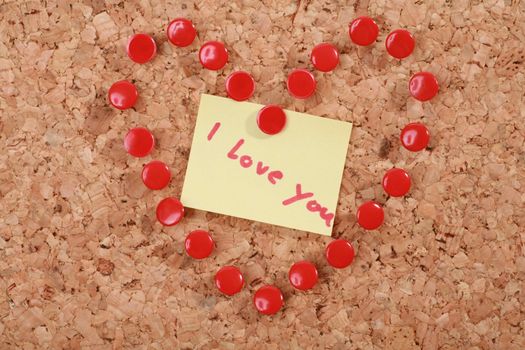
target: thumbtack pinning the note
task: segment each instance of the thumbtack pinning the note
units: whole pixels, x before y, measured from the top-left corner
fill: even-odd
[[[286,114],[283,109],[279,106],[273,105],[269,105],[264,107],[258,112],[257,119],[257,124],[260,130],[266,134],[273,135],[278,133],[285,127],[286,123]]]

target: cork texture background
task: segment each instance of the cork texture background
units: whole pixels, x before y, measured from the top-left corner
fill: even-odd
[[[495,349],[516,350],[525,348],[525,103],[525,2],[517,0],[240,1],[96,0],[74,1],[1,1],[0,13],[0,349]],[[352,241],[358,252],[352,267],[337,271],[326,264],[323,251],[330,238],[190,209],[180,225],[164,229],[155,219],[155,206],[162,197],[180,196],[200,94],[205,93],[225,96],[224,81],[229,72],[240,69],[253,73],[257,88],[251,102],[280,104],[286,108],[354,123],[333,234]],[[324,41],[333,42],[341,52],[340,66],[330,74],[314,73],[319,84],[315,96],[305,101],[294,100],[286,91],[285,80],[291,68],[312,68],[309,57],[312,46]],[[254,290],[266,282],[278,285],[285,295],[285,308],[274,317],[259,316],[251,304]],[[127,155],[122,145],[125,133],[134,125],[151,128],[158,143],[151,156],[140,160]],[[135,32],[151,33],[158,43],[158,55],[150,64],[138,65],[129,60],[124,50],[128,37]],[[359,14],[374,17],[381,28],[377,44],[367,48],[355,47],[348,38],[348,23]],[[316,262],[321,277],[317,287],[306,293],[293,290],[286,277],[291,263],[304,259]],[[218,246],[211,257],[199,262],[187,257],[182,246],[186,233],[197,228],[210,230]],[[434,100],[423,104],[408,96],[409,76],[422,69],[435,73],[442,89]],[[399,132],[406,123],[420,119],[433,134],[428,150],[413,154],[400,147]],[[230,51],[230,63],[220,72],[203,70],[196,55],[201,44],[208,40],[222,40]],[[231,298],[219,294],[212,280],[217,269],[227,264],[239,265],[247,281],[244,291]],[[107,105],[107,89],[121,78],[134,81],[141,95],[134,109],[121,112]],[[174,174],[169,187],[161,191],[147,191],[140,178],[141,167],[152,158],[166,161]],[[384,47],[385,36],[397,27],[410,29],[417,41],[413,55],[400,62],[389,57]],[[171,19],[184,16],[195,22],[199,36],[189,48],[175,48],[168,43],[164,30]],[[370,198],[385,204],[386,222],[378,231],[365,232],[356,225],[355,208]],[[384,172],[394,166],[406,168],[414,184],[405,198],[387,198],[380,184]]]

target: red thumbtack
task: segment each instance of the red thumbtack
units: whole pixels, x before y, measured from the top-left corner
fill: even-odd
[[[313,48],[311,55],[311,61],[315,68],[323,72],[327,72],[331,71],[336,68],[339,62],[339,54],[337,48],[333,45],[329,43],[321,43]]]
[[[199,54],[199,59],[201,63],[206,69],[213,70],[218,70],[224,67],[228,60],[228,52],[223,43],[216,41],[209,41],[204,44],[200,49]]]
[[[284,304],[284,299],[282,294],[280,290],[276,287],[272,285],[266,285],[259,288],[256,292],[254,296],[254,304],[256,308],[261,314],[270,315],[277,313],[281,308]]]
[[[163,161],[153,160],[144,166],[142,173],[142,178],[144,183],[149,189],[154,190],[158,190],[162,189],[168,185],[171,178],[171,172],[167,165]]]
[[[426,148],[429,142],[430,134],[428,130],[424,124],[420,123],[410,123],[405,126],[401,132],[400,137],[402,145],[409,151],[416,152],[422,150]]]
[[[383,223],[384,217],[384,213],[382,207],[377,203],[373,201],[369,201],[362,204],[358,209],[357,214],[357,218],[359,225],[365,229],[369,230],[373,230],[378,228]]]
[[[109,101],[114,107],[118,109],[123,110],[130,108],[134,106],[138,98],[138,92],[136,88],[132,83],[125,80],[114,82],[110,88],[108,92]]]
[[[257,123],[260,130],[265,133],[271,135],[277,134],[285,127],[286,123],[286,114],[282,108],[278,106],[274,105],[267,105],[261,109],[258,113],[257,118]]]
[[[376,41],[379,31],[378,27],[375,21],[369,17],[363,16],[358,18],[357,18],[350,24],[349,29],[349,35],[352,41],[356,44],[362,46],[366,46],[370,45]]]
[[[136,63],[143,64],[153,59],[156,54],[157,48],[156,44],[153,38],[146,34],[136,34],[130,37],[126,49],[127,53],[130,59]]]
[[[295,69],[289,74],[287,82],[287,87],[290,94],[294,97],[300,99],[305,99],[309,97],[314,94],[316,86],[316,81],[312,73],[304,69]]]
[[[331,241],[327,246],[325,254],[328,262],[332,267],[339,268],[344,268],[348,266],[352,263],[354,259],[355,253],[354,249],[350,242],[343,239],[339,239]]]
[[[313,263],[306,261],[301,261],[293,264],[289,271],[289,280],[293,287],[300,290],[306,290],[310,289],[314,287],[318,280],[318,273],[316,267]]]
[[[231,266],[224,266],[216,273],[215,278],[215,283],[218,289],[223,293],[230,296],[240,292],[244,284],[244,279],[241,272],[237,267]]]
[[[170,22],[167,29],[167,35],[170,42],[174,45],[180,47],[185,47],[190,45],[194,40],[196,36],[196,32],[195,28],[193,24],[190,20],[183,18],[177,18]]]
[[[410,177],[406,171],[402,169],[398,168],[393,168],[386,172],[383,178],[382,184],[384,189],[386,193],[393,197],[400,197],[405,195],[409,190],[411,185],[411,181]]]
[[[227,93],[229,97],[237,101],[243,101],[249,99],[253,95],[255,87],[255,83],[253,78],[249,73],[242,71],[237,71],[230,74],[226,80],[225,84]]]
[[[391,32],[387,37],[385,41],[385,45],[387,50],[390,55],[398,59],[402,59],[408,57],[413,51],[415,47],[415,41],[412,35],[409,31],[402,29],[398,29]]]
[[[187,254],[191,257],[195,259],[201,259],[205,258],[209,256],[213,250],[214,246],[214,242],[211,236],[207,231],[201,230],[196,230],[189,233],[186,238],[185,243],[185,247]]]
[[[156,213],[157,218],[160,223],[165,226],[173,226],[180,222],[184,215],[184,208],[181,202],[177,199],[173,197],[168,197],[159,202],[157,206]]]
[[[129,154],[135,157],[144,157],[148,155],[152,150],[155,144],[154,137],[151,132],[147,129],[142,127],[138,127],[130,129],[124,139],[124,147]]]
[[[413,75],[409,83],[409,90],[412,96],[418,100],[423,102],[431,99],[437,94],[439,89],[439,85],[437,80],[433,74],[428,72],[420,72]]]

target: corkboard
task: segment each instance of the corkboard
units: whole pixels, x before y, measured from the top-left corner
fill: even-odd
[[[360,1],[236,1],[22,1],[2,1],[0,7],[0,196],[0,349],[281,349],[523,349],[525,345],[525,220],[524,85],[525,2],[512,0]],[[250,71],[258,84],[252,102],[281,104],[286,108],[355,123],[336,218],[334,236],[348,238],[359,251],[352,267],[337,271],[327,266],[322,253],[329,238],[189,209],[187,217],[175,228],[163,228],[155,221],[154,208],[162,197],[180,194],[200,94],[209,93],[224,96],[224,78],[236,68]],[[310,48],[323,41],[333,42],[341,50],[341,66],[331,74],[317,73],[318,93],[307,101],[293,100],[285,90],[285,77],[292,68],[309,66]],[[139,125],[150,127],[159,142],[151,158],[133,159],[123,151],[122,140],[129,127]],[[377,19],[382,31],[377,45],[360,49],[349,43],[346,26],[355,16],[367,14]],[[251,303],[254,290],[263,283],[274,283],[285,292],[285,309],[274,317],[258,316]],[[127,37],[134,32],[153,33],[160,50],[152,64],[134,65],[124,54]],[[198,228],[210,229],[218,245],[213,257],[197,262],[185,256],[182,243],[186,232]],[[418,42],[414,55],[401,62],[389,58],[382,44],[388,31],[400,27],[413,31]],[[175,176],[168,189],[152,193],[140,181],[141,166],[153,157],[169,163]],[[230,64],[218,73],[201,69],[196,54],[202,42],[214,39],[224,41],[230,51]],[[398,133],[408,121],[423,120],[432,132],[430,149],[416,154],[401,149]],[[212,283],[215,270],[226,264],[237,264],[245,274],[247,287],[232,299],[219,294]],[[442,89],[431,103],[419,103],[407,95],[408,77],[421,69],[435,73]],[[112,82],[122,79],[134,80],[141,94],[135,109],[121,112],[109,107],[105,97]],[[319,266],[320,282],[311,292],[293,291],[286,278],[290,264],[308,258]],[[393,166],[405,167],[413,177],[413,190],[403,199],[386,198],[379,184],[383,173]],[[170,19],[181,16],[194,20],[199,36],[189,48],[176,49],[166,41],[165,28]],[[355,208],[366,199],[376,199],[386,206],[386,222],[379,231],[367,232],[356,226]]]

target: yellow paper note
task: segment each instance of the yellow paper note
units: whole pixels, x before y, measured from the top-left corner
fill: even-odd
[[[352,127],[351,123],[286,110],[287,121],[284,129],[276,135],[267,135],[260,131],[256,123],[257,113],[264,105],[245,102],[237,102],[230,99],[204,94],[201,98],[188,165],[181,197],[184,206],[326,235],[331,235],[345,161]]]

